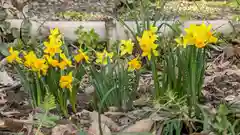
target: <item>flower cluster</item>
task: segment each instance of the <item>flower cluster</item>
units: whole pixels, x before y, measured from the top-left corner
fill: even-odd
[[[19,64],[22,64],[31,71],[35,72],[37,73],[39,77],[44,76],[47,74],[49,68],[53,67],[56,70],[64,70],[68,67],[72,67],[73,65],[71,59],[66,56],[61,47],[62,47],[63,43],[61,39],[62,39],[62,35],[60,33],[59,29],[55,28],[50,30],[49,40],[45,42],[44,43],[44,51],[43,49],[44,54],[39,58],[34,51],[26,52],[22,51],[22,52],[15,50],[11,47],[9,50],[10,55],[6,58],[9,63],[13,63],[15,62]],[[72,85],[71,87],[72,79],[72,74],[73,73],[69,74],[65,76],[62,76],[59,82],[59,86],[62,88],[67,88],[71,91]],[[79,63],[83,61],[89,62],[89,58],[86,53],[81,49],[80,48],[78,52],[79,53],[74,56],[75,63]],[[23,54],[23,58],[18,57],[22,54]]]
[[[215,43],[217,42],[217,38],[213,36],[213,33],[211,31],[212,26],[210,25],[200,24],[202,25],[191,24],[190,27],[185,29],[186,34],[174,40],[180,45],[183,45],[184,49],[187,45],[194,45],[198,48],[203,48],[209,43]]]
[[[24,52],[24,60],[23,58],[24,64],[25,66],[34,72],[37,72],[39,77],[42,75],[46,75],[47,71],[49,67],[44,58],[38,58],[34,52],[32,51],[31,51],[28,53]]]
[[[142,51],[142,52],[141,56],[143,57],[147,56],[148,59],[151,60],[152,55],[157,56],[158,56],[158,54],[157,50],[158,44],[156,44],[157,39],[158,37],[156,33],[157,31],[157,27],[151,26],[150,26],[149,30],[147,30],[143,31],[143,33],[141,37],[137,37],[138,43]],[[132,54],[132,52],[134,47],[134,43],[130,40],[123,40],[122,39],[120,48],[121,52],[121,56],[125,55],[126,54]],[[138,60],[140,59],[139,56],[133,59],[128,62],[128,69],[129,71],[138,70],[141,68],[141,62]]]

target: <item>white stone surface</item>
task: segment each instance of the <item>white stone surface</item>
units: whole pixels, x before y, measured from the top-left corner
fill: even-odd
[[[85,29],[89,30],[93,27],[98,34],[99,34],[102,39],[106,39],[106,33],[105,22],[103,21],[85,21],[87,22],[81,21],[46,21],[41,28],[51,28],[58,27],[60,30],[64,35],[66,37],[74,41],[77,37],[74,32],[79,26],[83,26]],[[229,20],[213,20],[209,21],[204,21],[207,24],[212,24],[213,28],[214,29],[218,32],[225,33],[223,34],[227,34],[232,33],[233,29],[231,25],[228,21]],[[110,39],[117,40],[122,39],[126,39],[128,38],[125,31],[126,31],[122,24],[118,23],[116,23],[115,27],[112,28],[111,35]],[[41,26],[41,22],[32,21],[33,26],[31,31],[32,35],[37,35],[39,32],[39,26]],[[11,22],[11,26],[14,27],[20,28],[20,27],[22,20],[17,19],[7,20]],[[191,24],[201,24],[203,21],[186,21],[183,25],[183,26],[182,30],[184,27],[188,27]],[[128,21],[126,23],[131,29],[136,30],[136,27],[135,22]],[[160,30],[165,34],[169,34],[172,30],[166,26],[165,26]],[[164,21],[169,24],[173,24],[173,21]],[[161,25],[162,22],[158,22],[157,25]]]

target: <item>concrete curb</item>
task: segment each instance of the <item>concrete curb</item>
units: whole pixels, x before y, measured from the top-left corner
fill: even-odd
[[[96,32],[100,35],[101,39],[105,39],[107,38],[113,40],[127,39],[128,38],[129,38],[127,33],[126,35],[126,28],[121,24],[117,22],[113,22],[114,25],[110,26],[113,28],[106,28],[106,23],[103,21],[85,21],[87,22],[81,21],[48,21],[43,24],[35,22],[36,21],[31,21],[32,23],[32,27],[31,34],[34,35],[38,35],[39,33],[39,28],[41,25],[41,29],[42,33],[44,33],[43,31],[47,32],[49,28],[53,28],[58,27],[65,37],[74,40],[78,37],[74,34],[74,32],[79,26],[83,26],[85,29],[89,30],[92,28],[94,28]],[[182,29],[189,26],[191,24],[202,24],[200,23],[212,24],[214,30],[215,28],[217,32],[219,32],[224,34],[228,34],[232,32],[233,32],[233,28],[231,24],[230,24],[228,20],[212,20],[210,21],[187,21],[183,23],[183,25]],[[16,19],[6,20],[10,22],[12,27],[20,28],[22,20]],[[160,30],[165,34],[170,34],[172,30],[166,26],[165,26]],[[125,23],[132,29],[136,28],[135,22],[131,21],[126,21]],[[166,23],[171,24],[175,23],[172,21],[164,21]],[[158,27],[162,22],[161,21],[157,23]]]

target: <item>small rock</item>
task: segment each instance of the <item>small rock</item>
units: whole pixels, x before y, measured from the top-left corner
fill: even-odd
[[[87,125],[91,123],[90,120],[80,120],[80,124],[85,125]]]
[[[114,106],[110,106],[109,108],[108,106],[108,111],[111,112],[115,112],[119,111],[119,108]]]
[[[118,120],[118,121],[121,125],[122,126],[130,125],[131,124],[133,120],[131,118],[127,117],[123,117]]]
[[[100,135],[99,125],[98,122],[94,121],[91,125],[91,126],[88,131],[88,135]],[[103,135],[111,135],[111,131],[110,130],[106,125],[102,123],[101,126],[103,133]]]
[[[227,59],[235,55],[234,50],[234,48],[232,47],[228,47],[230,46],[223,48],[223,51],[226,56]]]
[[[8,74],[5,70],[1,71],[0,72],[0,84],[4,85],[5,86],[10,86],[15,82],[13,80]]]
[[[126,129],[122,131],[125,132],[129,132],[127,133],[134,132],[148,132],[150,131],[153,124],[154,123],[153,120],[149,119],[145,119],[141,120],[137,122],[133,125],[132,125]]]
[[[89,95],[91,95],[95,90],[94,86],[90,85],[92,86],[90,86],[85,89],[85,93]]]
[[[133,101],[133,105],[136,106],[146,106],[149,100],[149,98],[145,96],[143,96],[138,99]]]

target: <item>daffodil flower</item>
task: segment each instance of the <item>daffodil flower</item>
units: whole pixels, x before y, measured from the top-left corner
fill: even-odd
[[[31,67],[32,71],[37,72],[39,77],[41,76],[41,72],[43,75],[46,75],[48,69],[48,65],[46,63],[45,59],[35,59]]]
[[[66,66],[72,66],[72,64],[71,60],[68,59],[64,53],[60,53],[60,58],[63,60],[58,64],[59,68],[63,70]]]
[[[65,76],[61,76],[59,83],[59,86],[64,89],[64,88],[68,88],[71,92],[72,88],[72,80],[73,82],[72,72],[69,73],[69,74]]]
[[[82,49],[79,49],[78,51],[79,53],[78,54],[74,56],[74,60],[78,63],[84,60],[88,63],[89,63],[89,58],[86,53],[85,51],[84,53]]]
[[[212,26],[210,25],[200,24],[202,25],[191,24],[189,27],[189,28],[184,29],[186,33],[183,37],[182,35],[182,40],[180,40],[180,38],[175,39],[175,40],[179,45],[182,44],[185,48],[188,45],[194,45],[198,48],[202,48],[206,46],[209,43],[216,43],[218,39],[215,37],[213,35],[211,31]]]
[[[26,52],[24,58],[25,60],[24,65],[29,68],[33,66],[32,65],[37,58],[36,54],[32,51],[30,51],[30,52],[26,54]]]
[[[60,47],[62,46],[62,42],[58,41],[57,40],[56,38],[52,38],[48,41],[50,42],[44,42],[44,44],[46,48],[44,49],[44,53],[49,54],[51,56],[53,56],[57,53],[61,53],[62,52]]]
[[[134,44],[133,43],[131,39],[127,40],[121,40],[121,47],[120,45],[121,54],[120,55],[122,56],[126,54],[132,54]]]
[[[184,46],[182,47],[186,48],[188,44],[188,39],[187,41],[186,37],[182,36],[179,37],[174,40],[177,42],[178,46]]]
[[[50,35],[55,36],[59,35],[60,34],[60,30],[57,28],[53,28],[55,29],[50,29]]]
[[[9,51],[10,55],[6,57],[6,58],[9,63],[13,63],[15,61],[18,63],[22,63],[22,61],[20,57],[19,56],[19,51],[13,50],[12,46],[11,48],[10,46]]]
[[[109,53],[105,50],[102,52],[97,52],[96,54],[97,60],[96,58],[96,63],[102,64],[103,65],[107,65],[108,64],[108,60],[109,58],[111,62],[112,61],[113,53],[114,52]]]
[[[51,56],[46,55],[44,56],[49,64],[54,67],[57,67],[59,64],[58,60],[53,59]]]
[[[157,49],[158,45],[155,43],[157,39],[157,35],[152,33],[153,32],[148,31],[144,31],[142,37],[140,38],[141,37],[137,37],[137,39],[139,43],[140,47],[143,52],[142,51],[142,56],[147,56],[150,61],[152,54],[155,56],[158,56],[158,53],[156,49]]]
[[[139,70],[141,67],[141,62],[137,59],[140,57],[137,57],[128,62],[128,71],[130,71]]]

